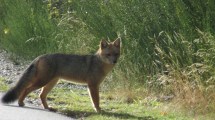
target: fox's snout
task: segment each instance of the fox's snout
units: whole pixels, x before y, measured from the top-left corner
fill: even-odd
[[[111,65],[112,64],[116,64],[119,56],[117,55],[112,55],[114,56],[109,56],[111,57],[107,58]]]
[[[111,63],[114,64],[118,63],[117,62],[117,60],[115,60]]]

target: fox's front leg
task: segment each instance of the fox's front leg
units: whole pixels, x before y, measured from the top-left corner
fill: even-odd
[[[91,97],[91,100],[93,104],[93,106],[96,112],[100,112],[101,110],[101,108],[99,106],[99,85],[88,85],[88,90]]]

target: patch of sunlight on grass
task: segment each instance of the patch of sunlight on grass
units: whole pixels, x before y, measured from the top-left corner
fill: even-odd
[[[6,83],[4,78],[0,77],[0,84],[1,88],[0,86],[0,92],[4,92],[8,90],[9,88],[9,87]]]

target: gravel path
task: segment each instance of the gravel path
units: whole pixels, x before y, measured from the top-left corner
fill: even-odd
[[[10,59],[10,55],[5,51],[4,50],[0,50],[0,77],[2,77],[6,79],[6,80],[9,84],[14,83],[18,80],[19,76],[21,75],[23,71],[27,66],[29,62],[26,61],[22,63],[16,63]]]

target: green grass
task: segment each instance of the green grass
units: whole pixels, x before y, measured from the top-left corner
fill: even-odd
[[[86,88],[70,88],[70,90],[66,84],[62,84],[59,86],[54,88],[52,92],[50,93],[48,97],[49,105],[54,107],[58,109],[59,111],[60,112],[66,115],[71,117],[80,119],[82,118],[91,120],[98,119],[106,120],[121,119],[142,119],[151,120],[164,119],[179,118],[173,114],[169,113],[163,113],[157,109],[156,110],[157,106],[158,108],[163,104],[159,103],[150,103],[153,104],[151,107],[147,107],[145,102],[140,101],[136,101],[132,103],[126,103],[120,100],[114,99],[109,99],[109,95],[105,95],[107,94],[101,92],[101,107],[103,108],[103,112],[98,114],[94,111],[87,91]],[[4,91],[8,89],[7,85],[5,84],[3,79],[1,79],[0,84],[5,88],[1,87],[1,91]],[[38,99],[38,94],[36,93],[31,93],[30,95],[30,99]],[[183,119],[183,117],[180,118]]]
[[[127,100],[127,98],[119,98],[116,92],[108,91],[100,91],[101,99],[100,104],[102,109],[102,113],[96,113],[92,107],[90,98],[87,91],[87,88],[83,87],[76,87],[66,82],[60,82],[50,93],[48,96],[48,104],[53,107],[57,109],[61,113],[73,118],[91,120],[125,120],[123,119],[132,120],[193,120],[194,118],[211,120],[215,117],[214,114],[197,115],[189,113],[189,114],[184,111],[179,109],[174,105],[170,102],[158,102],[154,97],[141,99]],[[0,91],[3,92],[7,91],[9,87],[6,82],[5,84],[5,79],[1,78],[0,81]],[[30,94],[28,97],[31,100],[39,99],[38,91]],[[123,93],[124,91],[119,92]]]
[[[169,119],[188,120],[189,118],[190,117],[185,117],[178,115],[175,113],[168,112],[160,110],[161,109],[159,108],[163,106],[163,103],[152,101],[137,100],[131,103],[126,102],[123,100],[110,97],[115,95],[110,95],[110,92],[100,92],[100,97],[101,99],[100,104],[103,111],[102,113],[96,113],[93,108],[91,104],[91,101],[87,91],[86,88],[82,89],[78,88],[68,88],[66,84],[61,84],[62,86],[55,87],[48,97],[49,105],[53,107],[58,109],[59,111],[60,112],[68,116],[79,119],[86,119],[93,120],[97,119],[106,120],[120,120],[124,119],[133,120],[131,119],[138,120],[164,120]],[[34,94],[35,95],[31,95],[35,100],[36,95]]]

